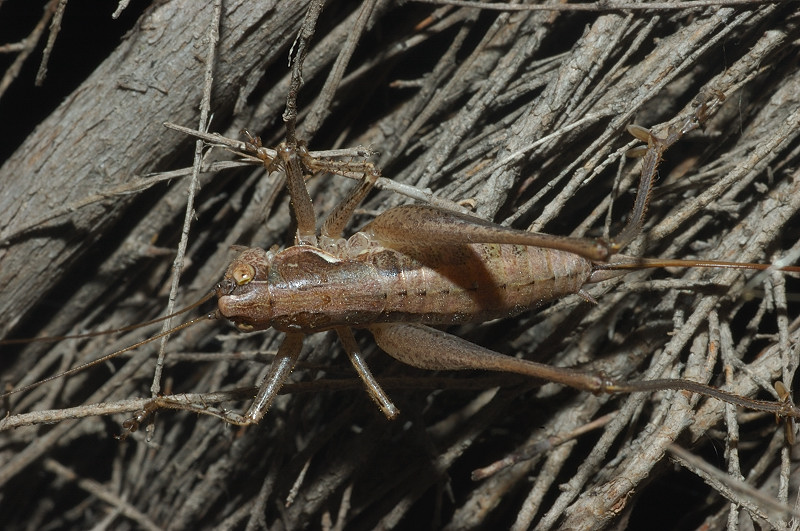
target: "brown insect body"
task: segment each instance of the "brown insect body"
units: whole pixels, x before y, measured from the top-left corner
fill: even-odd
[[[574,294],[588,281],[592,271],[592,261],[570,252],[516,244],[474,243],[470,244],[442,243],[438,245],[393,242],[381,237],[372,229],[380,224],[382,216],[404,215],[410,211],[453,216],[432,207],[406,206],[390,210],[347,240],[331,240],[318,247],[306,245],[293,246],[278,252],[255,248],[247,249],[232,263],[217,289],[220,313],[243,330],[274,328],[287,332],[314,333],[342,326],[365,327],[378,323],[417,323],[435,325],[450,325],[513,316],[569,294]],[[461,236],[467,236],[486,223],[476,218],[472,227],[465,224]],[[247,283],[237,283],[237,277],[242,270]],[[465,221],[473,221],[467,216],[458,216]]]
[[[255,398],[244,416],[230,411],[210,412],[234,424],[247,425],[259,422],[298,361],[305,335],[334,329],[370,395],[389,419],[399,413],[368,368],[350,328],[368,328],[383,351],[400,361],[417,368],[439,370],[477,369],[513,373],[556,382],[595,393],[645,392],[670,389],[691,391],[739,405],[790,417],[800,414],[789,401],[765,402],[744,398],[692,380],[663,379],[626,382],[569,368],[555,367],[500,354],[425,325],[449,325],[511,316],[569,294],[578,293],[583,285],[621,274],[620,269],[674,266],[701,266],[765,269],[769,266],[726,262],[634,259],[615,255],[641,231],[657,165],[664,151],[686,133],[697,128],[726,97],[715,92],[679,127],[670,127],[664,139],[636,126],[628,129],[636,137],[647,142],[640,183],[628,225],[611,241],[553,236],[502,227],[485,220],[428,205],[405,205],[384,212],[347,240],[340,237],[348,221],[378,179],[380,173],[368,163],[362,167],[363,181],[328,215],[318,234],[315,216],[303,176],[305,167],[312,173],[320,165],[304,148],[282,143],[272,155],[262,150],[258,139],[247,144],[269,170],[284,168],[297,224],[295,245],[282,251],[249,248],[233,262],[217,289],[219,311],[215,315],[231,320],[242,332],[273,327],[287,333]],[[195,409],[170,399],[157,399],[127,427],[134,428],[154,410],[162,407]]]
[[[375,184],[380,174],[369,162],[361,166],[362,182],[330,213],[317,234],[316,219],[303,173],[321,165],[304,148],[283,143],[270,155],[256,139],[246,145],[270,171],[283,167],[297,222],[295,245],[282,250],[249,248],[233,261],[216,290],[218,310],[211,318],[226,317],[244,332],[272,327],[286,334],[255,397],[245,414],[211,410],[167,397],[152,399],[125,427],[132,432],[158,408],[178,408],[212,414],[238,426],[260,422],[297,363],[305,335],[334,329],[370,396],[389,419],[399,412],[368,368],[350,328],[368,328],[380,348],[399,361],[418,368],[437,370],[476,369],[512,373],[555,382],[595,393],[629,393],[671,389],[689,391],[735,404],[791,418],[800,418],[800,411],[789,400],[771,401],[754,400],[687,379],[619,380],[566,367],[556,367],[497,353],[425,325],[449,325],[512,316],[558,298],[580,292],[582,285],[622,274],[620,270],[672,266],[702,266],[767,270],[767,265],[712,261],[635,259],[616,254],[641,231],[656,168],[663,152],[687,132],[696,128],[725,97],[714,92],[679,128],[671,127],[664,139],[642,128],[628,128],[638,138],[647,142],[640,184],[629,222],[613,241],[554,236],[503,227],[475,217],[428,205],[405,205],[385,211],[347,240],[340,236],[358,206]],[[197,322],[204,316],[61,374],[69,375]],[[800,268],[788,265],[780,270],[800,272]],[[48,379],[13,391],[27,390]]]

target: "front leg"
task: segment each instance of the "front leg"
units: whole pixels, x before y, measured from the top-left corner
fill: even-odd
[[[311,199],[305,184],[301,161],[296,149],[286,143],[281,143],[276,150],[286,174],[287,184],[297,224],[296,245],[316,245],[316,220]]]
[[[151,400],[132,418],[123,423],[123,427],[126,431],[120,438],[124,439],[129,434],[138,430],[141,424],[147,421],[158,409],[175,409],[186,410],[217,417],[231,424],[242,426],[246,426],[258,423],[266,414],[270,406],[294,368],[301,352],[304,335],[300,333],[287,333],[272,362],[268,373],[260,387],[253,402],[244,415],[235,412],[200,406],[167,397],[158,397]]]
[[[346,225],[352,216],[354,211],[374,186],[380,176],[380,171],[370,163],[364,163],[363,177],[360,183],[352,189],[348,196],[333,209],[325,221],[321,229],[321,236],[329,238],[340,238]]]
[[[301,352],[304,334],[295,332],[288,332],[280,346],[276,355],[272,362],[268,373],[246,415],[243,422],[231,422],[241,425],[257,424],[266,414],[272,402],[293,370]]]

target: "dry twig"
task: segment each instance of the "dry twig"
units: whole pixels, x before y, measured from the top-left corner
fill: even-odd
[[[332,337],[322,334],[307,343],[304,367],[294,376],[318,392],[285,394],[259,427],[234,431],[216,419],[182,412],[158,413],[152,442],[141,433],[119,443],[122,422],[148,395],[155,357],[151,349],[12,399],[13,415],[48,409],[48,416],[11,417],[17,429],[0,432],[0,476],[6,508],[0,517],[4,527],[92,527],[108,515],[108,526],[298,528],[324,525],[356,529],[422,524],[428,527],[601,528],[611,526],[722,527],[761,516],[777,527],[792,513],[760,502],[783,482],[781,504],[795,498],[794,466],[777,455],[773,421],[678,393],[608,398],[512,379],[499,390],[390,390],[404,417],[387,422],[360,391],[325,388],[325,380],[354,377]],[[601,9],[591,12],[497,12],[472,8],[365,0],[363,6],[329,0],[307,49],[297,101],[298,133],[313,150],[368,146],[386,178],[456,204],[472,199],[480,216],[558,234],[617,233],[629,208],[637,164],[623,157],[631,144],[623,129],[632,122],[655,129],[692,111],[695,99],[711,89],[726,93],[728,101],[705,129],[668,150],[645,232],[628,250],[648,256],[774,261],[796,244],[800,118],[796,12],[791,4],[710,2],[655,12]],[[132,177],[159,172],[188,175],[191,141],[161,123],[198,124],[214,5],[176,0],[152,3],[126,39],[0,166],[0,273],[0,319],[4,333],[55,335],[140,322],[164,312],[186,191],[184,181],[144,186]],[[797,280],[788,277],[761,293],[766,276],[748,286],[737,272],[632,273],[624,283],[677,276],[681,281],[656,292],[603,286],[592,288],[597,307],[569,299],[533,315],[458,330],[460,335],[499,351],[560,365],[588,364],[620,379],[685,374],[754,397],[797,365]],[[289,55],[309,2],[223,2],[211,95],[211,130],[233,139],[246,127],[272,146],[285,136],[282,115],[290,85]],[[288,241],[292,231],[282,180],[250,165],[223,170],[204,161],[179,296],[188,302],[215,284],[237,244],[271,245]],[[264,368],[263,362],[232,359],[170,363],[170,353],[274,350],[277,334],[241,336],[216,323],[190,329],[168,341],[163,392],[189,394],[253,386]],[[3,381],[23,385],[142,338],[146,331],[13,350],[3,346]],[[690,474],[662,465],[676,442],[713,466],[746,476],[734,509]],[[329,212],[352,184],[338,176],[318,176],[307,183],[319,213]],[[377,352],[369,359],[374,373],[414,384],[432,376],[400,366]],[[469,473],[511,455],[528,455],[544,441],[562,443],[475,483]],[[377,212],[405,198],[384,190],[364,209]],[[575,441],[565,436],[617,409],[613,419]],[[475,375],[436,375],[459,385]],[[54,46],[70,50],[65,27]],[[739,438],[726,463],[719,450]],[[223,161],[230,154],[215,148],[209,157]]]

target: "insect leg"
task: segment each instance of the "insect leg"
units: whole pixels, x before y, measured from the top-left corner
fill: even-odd
[[[271,404],[295,366],[302,348],[304,335],[296,332],[288,332],[279,348],[277,353],[271,364],[269,371],[256,396],[249,408],[242,422],[238,422],[225,418],[230,423],[244,425],[258,423],[266,414]]]
[[[545,380],[596,393],[628,393],[667,390],[688,391],[753,410],[773,413],[780,417],[791,418],[800,418],[800,410],[787,399],[778,402],[752,399],[733,394],[705,384],[683,379],[666,379],[619,382],[604,376],[569,368],[556,367],[500,354],[446,333],[423,325],[394,323],[373,325],[369,327],[379,347],[401,362],[419,368],[431,370],[461,370],[470,369],[508,372]]]
[[[336,331],[354,367],[363,381],[371,398],[376,403],[387,418],[392,419],[398,416],[399,412],[380,386],[370,371],[361,354],[360,350],[351,330],[345,327],[337,327]]]
[[[569,368],[557,367],[503,355],[442,331],[422,325],[411,324],[390,323],[373,325],[368,328],[373,335],[379,347],[397,360],[408,365],[427,370],[487,370],[514,373],[563,384],[571,387],[596,393],[605,391],[607,380],[599,376]]]
[[[403,205],[384,212],[361,230],[385,246],[392,247],[410,244],[409,235],[413,235],[415,241],[420,241],[429,244],[458,244],[481,243],[513,244],[557,249],[570,252],[594,261],[605,261],[609,255],[609,245],[601,240],[556,236],[520,230],[499,226],[476,217],[458,213],[427,205]]]
[[[352,216],[353,212],[366,196],[372,188],[380,175],[380,171],[371,164],[367,164],[364,172],[362,181],[357,186],[353,188],[349,195],[333,209],[326,219],[321,229],[321,233],[322,237],[337,238],[341,237],[344,228]]]
[[[286,173],[287,187],[290,193],[293,209],[296,217],[297,225],[296,244],[316,245],[316,220],[310,196],[305,184],[301,162],[295,148],[286,143],[282,143],[277,147],[277,152]]]
[[[277,395],[296,364],[301,351],[304,335],[300,333],[287,333],[253,402],[245,415],[229,411],[222,411],[194,405],[167,397],[157,397],[148,402],[134,417],[124,422],[123,426],[128,432],[119,438],[125,438],[127,434],[137,431],[140,425],[153,415],[158,409],[178,409],[192,411],[201,414],[209,414],[217,417],[231,424],[245,426],[257,423],[265,416],[272,402]]]

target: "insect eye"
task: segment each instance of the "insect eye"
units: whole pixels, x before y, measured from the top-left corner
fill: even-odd
[[[237,285],[243,285],[248,283],[253,280],[256,272],[254,267],[249,264],[238,264],[236,268],[232,272],[232,276]]]

